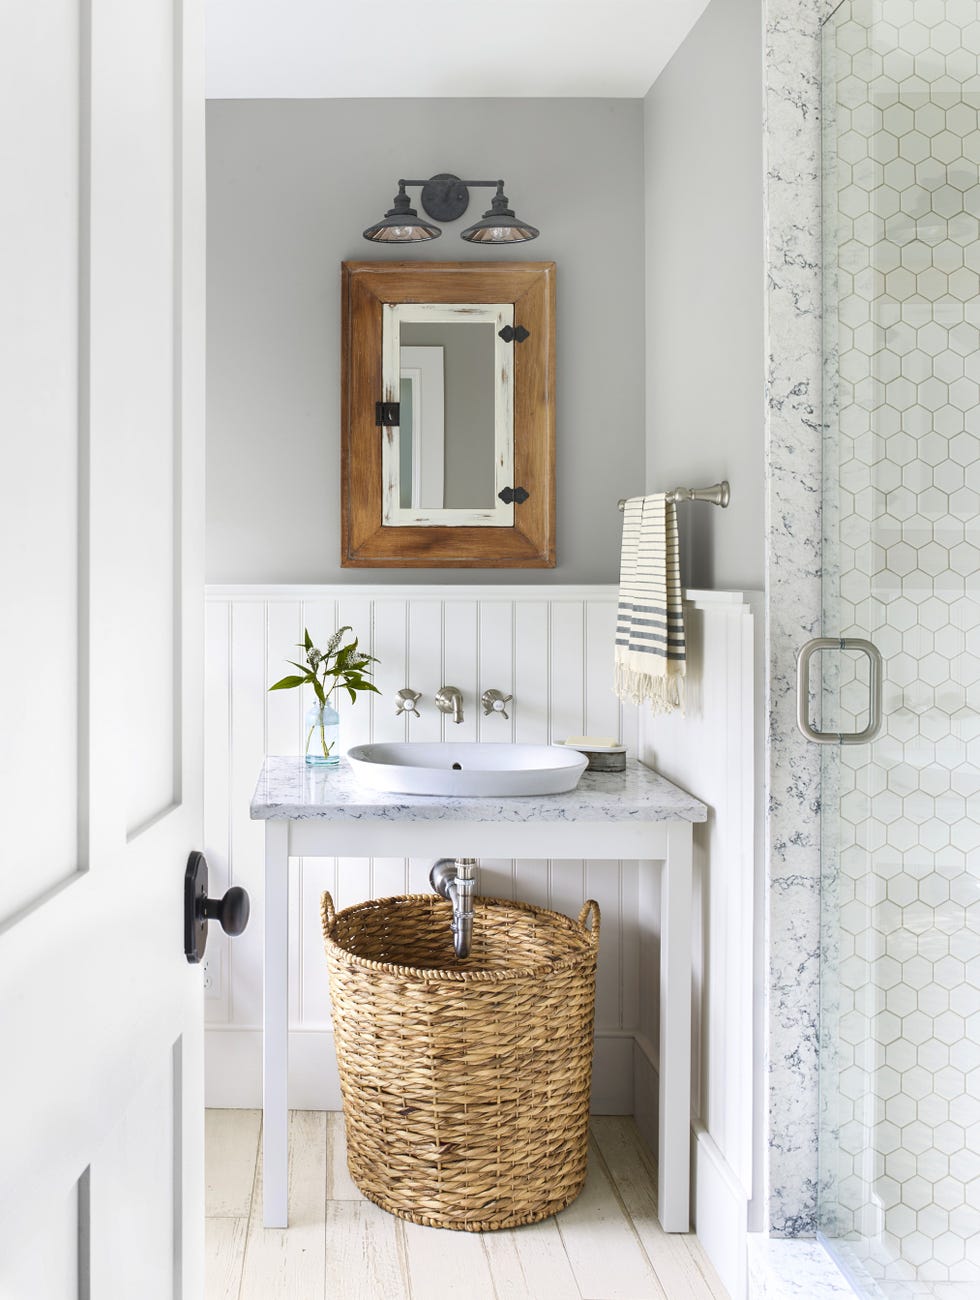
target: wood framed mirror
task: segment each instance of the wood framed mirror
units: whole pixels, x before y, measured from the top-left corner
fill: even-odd
[[[342,265],[342,367],[341,562],[344,567],[555,567],[555,263],[438,263],[357,261]]]

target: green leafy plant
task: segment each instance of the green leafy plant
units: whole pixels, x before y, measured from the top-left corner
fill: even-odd
[[[344,633],[353,631],[350,625],[344,625],[332,635],[325,649],[321,650],[314,646],[308,630],[304,628],[304,642],[297,645],[305,651],[305,663],[286,660],[301,672],[286,676],[269,687],[269,691],[298,688],[308,683],[313,688],[321,716],[320,731],[324,758],[328,757],[332,746],[327,744],[322,719],[322,710],[326,707],[333,692],[339,688],[345,688],[353,704],[359,692],[367,691],[380,694],[378,688],[365,678],[372,672],[370,665],[377,662],[376,658],[360,651],[357,637],[342,646]],[[315,725],[315,721],[307,736],[307,750]]]

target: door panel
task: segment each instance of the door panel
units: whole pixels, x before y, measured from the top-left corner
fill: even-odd
[[[87,1260],[79,1248],[81,1179],[67,1194],[52,1201],[46,1221],[37,1225],[31,1235],[16,1242],[4,1264],[2,1274],[4,1289],[0,1294],[13,1300],[86,1300],[83,1278],[88,1278]]]
[[[0,618],[0,679],[4,684],[4,723],[18,738],[17,762],[4,767],[4,798],[10,808],[30,806],[41,770],[52,798],[47,816],[33,828],[13,818],[4,829],[4,868],[0,870],[0,924],[75,872],[79,863],[77,765],[78,729],[78,570],[79,354],[80,220],[80,31],[76,0],[42,6],[0,43],[0,85],[4,86],[3,174],[23,180],[5,185],[0,214],[0,330],[4,351],[0,389],[0,438],[6,491],[0,521],[4,600]],[[44,512],[32,504],[44,500]]]
[[[126,829],[130,836],[176,803],[175,765],[178,730],[175,688],[175,578],[180,576],[174,480],[178,434],[180,242],[176,236],[181,151],[173,145],[180,22],[172,0],[104,0],[92,40],[93,76],[98,92],[93,98],[93,275],[98,275],[97,334],[93,336],[93,418],[111,438],[113,457],[103,467],[106,487],[118,482],[111,533],[123,543],[115,553],[116,576],[125,599],[125,618],[119,620],[116,665],[125,700],[122,744],[133,760],[124,764]]]
[[[178,1192],[174,1169],[175,1095],[174,1051],[161,1054],[128,1102],[93,1159],[90,1176],[91,1216],[91,1293],[94,1298],[106,1293],[139,1296],[141,1300],[175,1300],[174,1247],[180,1236]],[[140,1196],[132,1196],[134,1170],[138,1165]]]
[[[0,1141],[0,1297],[74,1295],[79,1271],[99,1300],[200,1294],[203,1274],[203,1091],[201,974],[183,956],[183,874],[189,851],[200,846],[203,541],[203,37],[200,0],[83,0],[79,6],[15,6],[6,18],[0,82],[0,150],[18,164],[15,204],[4,207],[0,280],[14,289],[0,304],[0,415],[16,473],[0,477],[0,583],[5,595],[0,664],[11,705],[0,734],[0,767],[7,803],[0,901],[0,1038],[4,1052]],[[51,1275],[20,1272],[26,1242],[38,1241]]]

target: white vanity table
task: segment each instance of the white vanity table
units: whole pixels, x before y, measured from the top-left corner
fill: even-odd
[[[452,798],[379,793],[357,784],[345,759],[335,768],[307,765],[302,757],[267,757],[251,805],[251,818],[266,821],[264,947],[263,1066],[263,1159],[265,1227],[287,1227],[287,993],[288,865],[290,856],[573,857],[656,860],[662,863],[660,961],[659,1122],[659,1216],[665,1231],[687,1232],[690,1218],[691,915],[692,824],[706,820],[706,806],[633,759],[624,773],[585,773],[576,789],[566,794],[504,798]]]

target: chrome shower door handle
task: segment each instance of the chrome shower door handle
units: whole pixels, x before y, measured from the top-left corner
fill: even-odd
[[[871,742],[881,729],[882,703],[882,660],[880,652],[872,642],[863,638],[819,637],[806,642],[800,650],[797,663],[797,722],[799,729],[806,739],[818,744],[855,744]],[[828,649],[852,650],[864,653],[869,661],[869,715],[867,727],[857,732],[825,732],[812,727],[809,716],[809,695],[810,661],[815,653]]]

